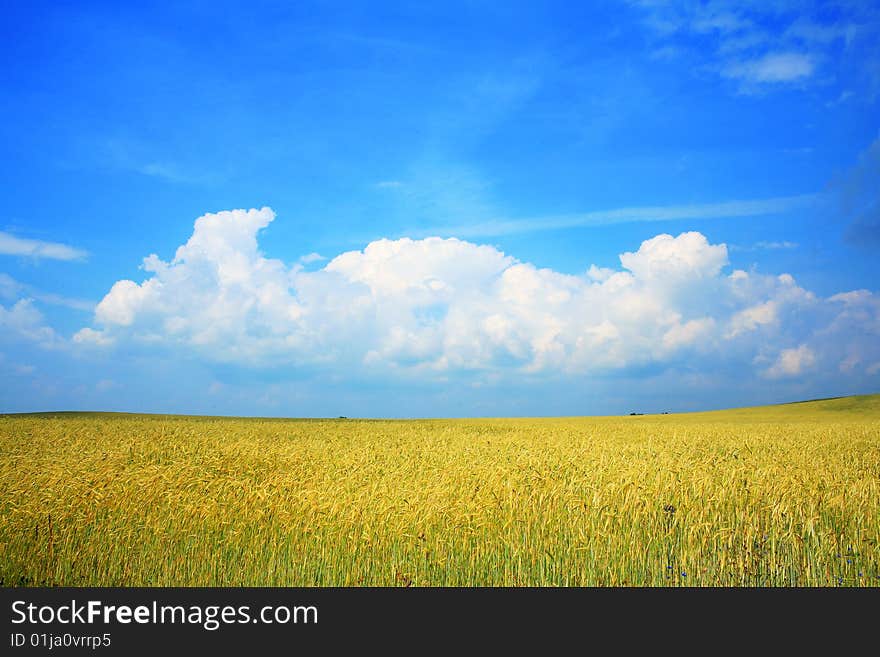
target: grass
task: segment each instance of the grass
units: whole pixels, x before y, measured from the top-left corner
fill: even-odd
[[[0,415],[0,581],[3,585],[194,586],[528,585],[595,586],[880,586],[880,394],[775,406],[691,414],[572,418],[391,421],[250,419],[86,413]]]

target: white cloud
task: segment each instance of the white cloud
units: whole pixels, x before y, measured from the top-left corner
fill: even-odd
[[[66,297],[52,293],[45,293],[30,285],[21,282],[4,273],[0,273],[0,298],[11,299],[17,299],[23,297],[33,298],[35,300],[52,305],[56,305],[86,311],[94,311],[95,303],[86,300]]]
[[[19,297],[24,288],[24,286],[12,277],[4,273],[0,273],[0,298],[9,299],[15,299]]]
[[[844,373],[849,373],[853,371],[860,362],[860,358],[856,355],[850,355],[840,363],[839,370]]]
[[[112,138],[96,138],[92,143],[94,163],[102,167],[128,172],[133,172],[157,180],[175,184],[208,184],[220,182],[224,177],[222,172],[206,170],[203,166],[193,166],[191,161],[167,158],[156,142],[118,134]]]
[[[766,370],[766,375],[771,378],[789,377],[799,375],[816,364],[816,355],[807,345],[803,344],[795,348],[785,349],[781,351],[777,359],[771,367]]]
[[[136,314],[149,302],[157,286],[152,279],[141,286],[129,280],[122,280],[115,283],[109,294],[96,306],[96,320],[102,324],[116,324],[125,326],[132,323]]]
[[[737,245],[729,245],[729,250],[733,251],[750,252],[768,250],[789,250],[798,248],[800,244],[790,241],[760,241],[749,246]]]
[[[316,252],[312,252],[299,258],[299,262],[303,264],[308,264],[323,261],[328,259]]]
[[[810,77],[815,69],[815,58],[805,53],[791,52],[768,53],[754,60],[733,63],[727,66],[723,72],[725,76],[756,83],[783,83],[795,81]]]
[[[196,174],[189,171],[185,170],[175,163],[165,162],[150,162],[139,166],[129,162],[127,168],[132,168],[143,175],[167,181],[172,183],[195,184],[201,184],[213,182],[219,177],[217,175],[203,172]]]
[[[697,232],[687,232],[674,239],[671,235],[663,234],[643,242],[639,250],[634,253],[625,253],[620,256],[621,264],[642,280],[658,279],[662,280],[716,277],[723,266],[727,264],[727,245],[710,245],[705,237]]]
[[[54,348],[62,345],[62,340],[51,327],[45,325],[43,316],[38,309],[34,307],[32,299],[20,299],[8,308],[0,305],[0,337],[9,338],[34,343],[44,348]]]
[[[108,346],[114,344],[115,340],[109,335],[103,332],[95,330],[89,327],[85,327],[76,332],[72,337],[73,343],[81,345]]]
[[[798,243],[787,241],[761,241],[755,244],[756,249],[770,250],[787,249],[793,249],[798,247]]]
[[[100,379],[95,385],[95,389],[99,392],[107,392],[116,389],[120,387],[118,383],[113,380],[109,379]]]
[[[866,290],[821,299],[799,286],[789,274],[774,276],[739,270],[726,275],[727,249],[696,232],[657,236],[620,256],[621,269],[591,267],[581,275],[569,275],[521,262],[493,247],[451,238],[377,240],[361,250],[342,253],[314,272],[264,256],[258,248],[257,234],[276,217],[270,208],[204,214],[195,222],[193,235],[167,263],[152,254],[144,260],[145,281],[117,281],[96,308],[94,326],[81,329],[72,340],[82,346],[107,347],[128,342],[180,351],[202,359],[253,367],[306,365],[349,373],[361,370],[379,375],[445,376],[457,372],[518,372],[522,374],[587,373],[646,366],[718,367],[721,362],[750,369],[753,360],[764,361],[767,376],[787,376],[858,354],[857,371],[880,358],[880,298]]]
[[[542,231],[585,226],[600,226],[643,222],[751,217],[785,213],[810,207],[818,199],[817,195],[804,195],[746,200],[734,200],[715,203],[684,205],[628,207],[569,215],[559,215],[528,219],[498,220],[454,226],[440,226],[410,231],[410,234],[425,236],[437,234],[465,237],[482,237]]]
[[[669,329],[663,336],[662,341],[663,347],[669,350],[674,350],[694,343],[702,339],[706,336],[710,335],[715,326],[715,320],[710,317],[691,320],[683,324],[678,324]]]
[[[878,51],[876,45],[880,31],[880,12],[868,2],[833,2],[830,13],[828,3],[754,2],[670,0],[656,3],[630,2],[640,7],[648,31],[649,53],[673,49],[679,59],[690,58],[692,70],[697,73],[713,71],[722,76],[738,80],[739,92],[750,93],[810,84],[823,85],[851,78],[855,70],[861,79],[850,93],[875,99],[878,86]]]
[[[615,269],[599,267],[592,263],[587,271],[587,277],[591,280],[597,282],[603,282],[611,277],[615,273]]]
[[[771,300],[745,309],[734,314],[730,321],[728,331],[725,337],[732,338],[744,332],[751,331],[761,326],[771,324],[777,321],[777,309],[778,301]]]
[[[816,43],[827,46],[839,40],[849,45],[859,32],[859,27],[852,23],[839,23],[823,24],[802,18],[797,20],[785,30],[785,35],[808,44]]]
[[[711,32],[716,31],[722,33],[737,32],[752,26],[751,22],[731,11],[723,11],[715,12],[704,10],[692,21],[692,26],[693,30],[699,33]]]
[[[71,261],[76,260],[83,260],[88,256],[87,252],[61,243],[22,238],[0,231],[0,254],[52,259]]]

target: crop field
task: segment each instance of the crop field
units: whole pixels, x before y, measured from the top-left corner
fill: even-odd
[[[474,586],[880,586],[880,394],[768,407],[690,414],[568,418],[439,420],[294,420],[69,413],[0,416],[0,579],[3,585],[240,586]]]

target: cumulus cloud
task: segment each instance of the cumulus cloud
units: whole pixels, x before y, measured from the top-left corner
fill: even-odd
[[[72,339],[74,343],[80,345],[108,346],[116,342],[113,338],[105,333],[88,327],[84,327],[75,333]]]
[[[127,342],[175,350],[209,361],[253,367],[306,366],[391,375],[444,376],[451,373],[592,374],[647,366],[709,368],[732,362],[750,367],[758,375],[795,377],[822,367],[839,369],[843,360],[857,358],[854,368],[864,370],[880,359],[880,300],[867,289],[822,299],[798,285],[790,274],[771,275],[739,270],[727,273],[727,248],[696,232],[656,236],[620,256],[620,269],[591,266],[576,276],[524,263],[494,247],[452,238],[377,240],[359,251],[342,253],[314,272],[263,256],[258,245],[259,232],[276,217],[270,208],[209,213],[196,220],[191,238],[166,262],[154,254],[144,259],[145,281],[118,280],[95,309],[94,324],[76,333],[75,343],[107,348]]]
[[[774,300],[770,300],[745,309],[738,312],[733,315],[729,323],[729,329],[725,337],[731,338],[735,337],[741,333],[754,330],[760,326],[772,324],[777,320],[777,309],[778,303]]]
[[[801,374],[805,370],[813,366],[816,362],[816,355],[807,345],[803,344],[796,348],[786,349],[782,350],[777,359],[771,367],[766,370],[766,375],[772,378],[777,378]]]
[[[642,243],[638,251],[634,253],[625,253],[620,256],[621,264],[641,280],[648,281],[652,279],[670,281],[679,279],[706,278],[715,278],[727,261],[727,245],[710,245],[704,236],[696,231],[682,234],[676,238],[665,234],[659,235]]]

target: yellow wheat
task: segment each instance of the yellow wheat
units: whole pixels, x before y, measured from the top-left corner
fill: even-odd
[[[699,414],[625,417],[395,421],[239,419],[98,414],[0,416],[0,583],[7,585],[197,586],[236,585],[325,586],[329,585],[796,586],[880,586],[880,395],[804,404]]]

